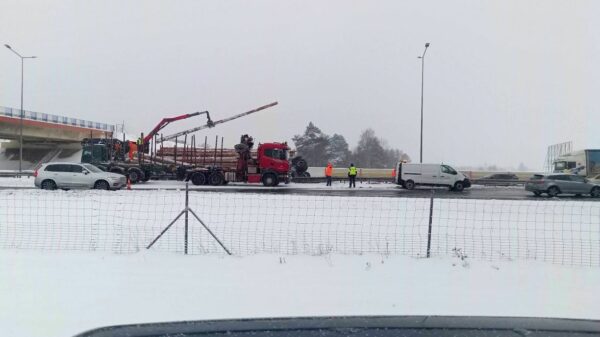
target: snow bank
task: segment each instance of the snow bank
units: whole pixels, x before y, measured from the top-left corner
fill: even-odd
[[[235,255],[242,256],[262,253],[299,255],[348,254],[375,254],[421,257],[427,254],[430,207],[429,198],[385,198],[233,193],[212,193],[192,192],[189,199],[190,207]],[[184,209],[185,191],[64,191],[19,190],[0,193],[0,248],[37,249],[57,251],[69,250],[132,253],[142,250]],[[540,260],[559,264],[600,266],[600,204],[594,202],[473,200],[469,199],[434,199],[430,249],[433,256],[465,255],[473,258],[493,260],[506,259]],[[222,249],[201,225],[190,214],[189,231],[189,254],[223,253]],[[151,249],[161,251],[182,253],[184,248],[184,225],[182,216]]]
[[[105,255],[97,253],[48,253],[0,250],[0,325],[5,336],[20,337],[59,337],[70,336],[99,326],[164,321],[233,318],[338,315],[474,315],[555,317],[600,319],[600,303],[595,296],[600,279],[600,270],[596,268],[578,268],[536,263],[506,262],[495,263],[453,259],[417,259],[376,255],[350,256],[328,255],[320,257],[270,255],[258,255],[247,257],[186,256],[161,253],[140,253],[133,255]]]

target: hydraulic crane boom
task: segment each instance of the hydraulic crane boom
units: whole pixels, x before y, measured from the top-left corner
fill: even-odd
[[[210,128],[223,123],[228,122],[235,119],[246,116],[251,114],[274,106],[278,104],[278,102],[275,102],[268,104],[246,112],[239,114],[223,119],[214,122],[209,119],[206,125],[203,125],[198,127],[183,131],[164,137],[163,140],[171,140],[177,137],[183,136],[187,134],[191,133],[208,128]]]
[[[212,121],[208,111],[204,111],[202,112],[197,112],[176,116],[174,117],[164,118],[145,136],[143,140],[143,144],[147,144],[151,141],[155,134],[166,126],[172,122],[189,118],[202,114],[206,114],[207,118],[207,125],[211,125]]]

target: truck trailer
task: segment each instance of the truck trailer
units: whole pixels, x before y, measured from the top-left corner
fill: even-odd
[[[585,149],[583,150],[575,151],[558,157],[553,163],[553,173],[571,173],[589,177],[594,177],[600,174],[600,149]]]

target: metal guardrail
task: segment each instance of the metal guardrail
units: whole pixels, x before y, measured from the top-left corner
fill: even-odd
[[[475,179],[471,180],[471,184],[490,186],[521,186],[525,184],[527,180],[503,180],[481,179]],[[326,183],[326,177],[296,177],[291,179],[292,182],[299,183]],[[386,182],[395,183],[395,178],[368,177],[368,178],[357,177],[356,180],[358,182],[364,182],[368,183],[375,182]],[[333,177],[331,181],[344,182],[348,181],[348,178],[344,177]]]
[[[66,125],[100,130],[114,132],[115,126],[109,124],[90,121],[74,118],[50,114],[36,112],[24,110],[23,119]],[[0,106],[0,116],[16,118],[20,118],[20,109]]]

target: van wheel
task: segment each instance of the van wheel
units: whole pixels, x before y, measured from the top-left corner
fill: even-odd
[[[453,190],[454,188],[454,191],[458,192],[462,192],[464,189],[464,183],[460,181],[457,181],[454,185]]]
[[[600,187],[595,187],[591,190],[590,195],[591,197],[596,198],[600,197]]]
[[[57,186],[56,187],[56,183],[52,180],[44,180],[41,184],[41,188],[45,190],[55,190]]]
[[[548,189],[547,193],[549,197],[556,197],[560,192],[559,188],[555,186],[553,186]]]
[[[407,180],[404,184],[404,188],[408,189],[409,190],[413,190],[415,188],[415,184],[414,181],[410,180]]]
[[[108,190],[110,186],[107,181],[103,180],[100,180],[96,182],[94,186],[94,189],[103,190]]]

